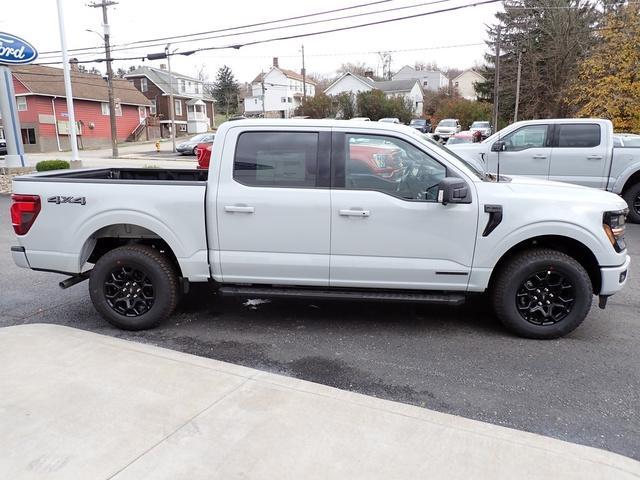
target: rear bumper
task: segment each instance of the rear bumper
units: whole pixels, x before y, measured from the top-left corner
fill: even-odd
[[[27,259],[24,247],[20,246],[11,246],[11,252],[14,263],[18,266],[24,268],[31,268]]]
[[[601,279],[602,283],[601,288],[600,295],[607,296],[615,294],[623,288],[627,281],[630,262],[630,256],[626,254],[626,260],[622,265],[615,267],[601,267]]]

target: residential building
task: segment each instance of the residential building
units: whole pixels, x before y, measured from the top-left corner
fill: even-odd
[[[202,133],[207,131],[215,126],[214,98],[205,93],[204,81],[171,71],[171,77],[164,64],[160,68],[150,67],[140,67],[124,76],[132,81],[137,89],[152,102],[151,113],[159,119],[162,137],[170,137],[171,133],[170,94],[173,93],[174,99],[174,115],[176,127],[176,135],[182,135]]]
[[[306,95],[310,97],[314,96],[316,83],[308,78],[304,82],[302,75],[294,71],[278,67],[278,58],[274,57],[272,66],[268,71],[259,73],[251,83],[249,95],[244,98],[244,112],[246,116],[263,116],[274,118],[289,118],[295,115],[295,109],[301,105],[304,96],[303,83],[306,84]]]
[[[448,78],[441,71],[417,70],[411,66],[405,65],[391,78],[394,80],[399,80],[418,79],[423,90],[427,91],[427,90],[436,92],[444,88],[448,88],[449,84]]]
[[[344,92],[350,92],[356,95],[360,92],[373,90],[374,89],[381,90],[388,97],[401,96],[410,102],[414,114],[418,116],[422,115],[424,99],[424,93],[422,88],[418,79],[409,79],[380,81],[376,81],[369,77],[366,77],[348,72],[346,72],[330,85],[324,92],[326,95],[337,95]]]
[[[36,65],[22,65],[11,68],[25,152],[44,152],[70,149],[69,136],[69,121],[62,69]],[[77,127],[79,148],[105,147],[111,145],[111,135],[107,81],[100,75],[79,72],[75,66],[71,73],[71,81],[74,98],[74,110]],[[114,93],[117,100],[116,107],[116,124],[118,140],[122,142],[149,132],[147,122],[150,104],[149,100],[136,89],[130,81],[122,79],[114,79]]]
[[[452,88],[456,90],[459,95],[468,100],[477,100],[477,95],[476,84],[485,82],[486,80],[484,76],[472,69],[468,69],[463,72],[452,80]]]

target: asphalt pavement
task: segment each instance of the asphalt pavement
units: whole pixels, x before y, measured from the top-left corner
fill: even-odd
[[[14,240],[8,216],[9,197],[0,195],[0,326],[30,323],[51,323],[70,326],[311,381],[343,389],[475,419],[603,449],[640,459],[640,368],[640,276],[634,270],[640,263],[640,225],[629,225],[627,238],[633,264],[626,290],[611,298],[606,311],[594,307],[582,326],[565,338],[551,341],[525,340],[508,334],[480,301],[456,308],[350,302],[276,300],[264,303],[242,299],[217,299],[205,285],[190,292],[170,321],[149,332],[124,332],[109,326],[92,308],[85,282],[62,292],[57,286],[60,276],[16,268],[8,251]]]

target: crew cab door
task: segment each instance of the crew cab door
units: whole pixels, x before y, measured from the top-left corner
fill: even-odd
[[[475,197],[471,204],[443,205],[437,202],[438,183],[447,175],[452,176],[456,172],[448,171],[443,162],[429,154],[420,144],[390,133],[375,134],[346,131],[334,131],[332,145],[331,236],[330,285],[338,287],[358,287],[447,290],[466,290],[473,258],[478,216],[478,203]],[[469,190],[475,191],[470,183]]]
[[[530,124],[521,127],[497,139],[490,147],[486,157],[487,171],[492,172],[499,172],[506,175],[518,175],[533,176],[546,179],[548,175],[552,148],[551,150],[550,126],[546,124]]]
[[[613,148],[606,139],[600,124],[595,123],[560,123],[555,125],[555,131],[553,138],[549,179],[559,181],[587,186],[602,189],[606,187],[608,160]]]
[[[211,255],[219,255],[219,262],[212,258],[213,277],[229,283],[289,284],[327,286],[329,281],[330,206],[329,176],[330,130],[293,128],[287,131],[244,128],[231,128],[226,135],[221,161],[216,204],[218,245]],[[215,271],[215,265],[219,265],[220,271]]]

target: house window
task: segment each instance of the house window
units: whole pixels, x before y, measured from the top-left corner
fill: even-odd
[[[177,99],[175,100],[174,101],[175,115],[180,116],[182,115],[182,101],[178,99]]]
[[[185,80],[179,80],[180,92],[185,93],[186,89],[186,87]]]
[[[179,124],[178,127],[178,131],[182,132],[186,132],[187,130],[187,125],[185,124]]]
[[[281,103],[285,103],[287,102],[287,98],[285,97],[281,97]]]
[[[148,90],[148,83],[147,78],[141,78],[140,81],[140,88],[141,92],[147,92]]]
[[[426,80],[424,81],[423,82],[423,86],[426,87],[428,86],[428,81]]]
[[[456,81],[455,83],[455,87],[459,87],[459,82]]]
[[[18,97],[16,97],[17,109],[19,111],[27,111],[27,101],[26,97],[22,96]]]
[[[292,97],[288,97],[287,99],[288,103],[292,103]]]
[[[200,93],[200,84],[196,83],[195,86],[195,93],[198,94]]]
[[[150,112],[151,115],[156,115],[157,113],[157,106],[156,99],[152,99],[151,101]]]
[[[254,104],[258,105],[257,104],[257,98],[254,99]]]
[[[109,104],[105,102],[104,101],[101,105],[102,115],[108,116],[110,113],[109,108]],[[116,116],[122,116],[122,110],[121,105],[120,103],[116,103],[115,108]]]
[[[35,128],[23,128],[22,130],[21,128],[22,143],[26,145],[27,144],[32,145],[37,143],[36,140]]]

